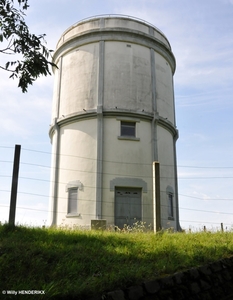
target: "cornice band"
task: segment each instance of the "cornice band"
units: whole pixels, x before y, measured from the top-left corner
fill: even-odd
[[[171,67],[173,74],[175,73],[176,63],[175,58],[171,50],[163,43],[158,39],[148,34],[139,31],[126,28],[103,28],[99,29],[94,29],[80,33],[66,40],[58,47],[53,56],[54,63],[57,63],[57,59],[61,56],[77,48],[86,44],[95,43],[102,41],[115,41],[131,43],[138,44],[144,46],[157,52],[165,58],[169,63]]]
[[[97,110],[92,109],[94,110],[89,110],[85,112],[80,112],[68,115],[58,119],[54,122],[60,127],[62,127],[68,124],[83,120],[92,119],[97,119],[98,114],[102,114],[104,118],[111,117],[116,117],[114,118],[122,117],[126,117],[137,118],[141,120],[147,121],[154,122],[154,121],[159,125],[171,132],[174,138],[177,139],[178,137],[178,131],[174,125],[166,119],[162,118],[159,114],[154,115],[153,113],[140,112],[136,112],[124,110],[116,109],[118,110],[105,110],[101,112],[100,111],[96,109]],[[55,127],[55,123],[50,125],[49,134],[49,135],[51,139],[53,134],[56,129]]]

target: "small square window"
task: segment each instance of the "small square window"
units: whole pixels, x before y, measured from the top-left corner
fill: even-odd
[[[168,217],[172,218],[174,217],[173,206],[173,194],[168,194]]]
[[[68,214],[77,214],[77,204],[78,198],[77,200],[78,193],[78,189],[76,188],[70,188],[68,191]]]
[[[135,137],[136,135],[136,122],[133,122],[121,121],[121,136],[126,136]]]

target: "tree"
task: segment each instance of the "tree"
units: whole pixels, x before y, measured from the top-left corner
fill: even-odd
[[[27,91],[29,85],[32,85],[35,80],[41,75],[48,76],[46,75],[51,75],[49,68],[51,66],[57,66],[49,60],[52,51],[47,49],[45,45],[45,34],[37,35],[30,33],[29,29],[25,21],[25,11],[29,8],[28,0],[17,0],[18,4],[17,9],[14,4],[14,0],[0,0],[0,42],[5,45],[0,50],[0,54],[11,55],[15,55],[16,60],[7,61],[5,66],[0,66],[0,68],[11,73],[10,78],[18,78],[18,87],[20,87],[23,93]],[[18,59],[19,55],[21,59]]]

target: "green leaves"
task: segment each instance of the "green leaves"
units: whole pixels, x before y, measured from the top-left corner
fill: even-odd
[[[25,15],[24,11],[29,7],[28,0],[17,0],[19,8],[15,8],[14,4],[14,0],[0,0],[0,42],[6,44],[0,51],[1,54],[14,55],[22,57],[17,60],[7,62],[4,67],[0,65],[0,68],[12,73],[9,77],[14,79],[16,78],[19,80],[18,87],[20,87],[23,93],[27,92],[28,86],[33,84],[33,83],[39,76],[44,75],[44,76],[51,75],[49,67],[56,67],[56,65],[49,60],[51,57],[51,50],[48,50],[45,44],[45,34],[37,35],[30,33],[29,29],[24,19]]]

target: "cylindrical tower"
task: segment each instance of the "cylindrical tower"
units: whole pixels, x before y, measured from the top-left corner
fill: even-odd
[[[172,227],[176,230],[180,230],[178,208],[176,149],[175,145],[178,135],[175,122],[173,79],[175,68],[175,59],[168,41],[164,34],[154,26],[136,18],[119,15],[102,15],[83,20],[67,29],[58,42],[53,61],[59,68],[54,70],[55,76],[52,123],[49,133],[53,147],[50,208],[51,212],[51,225],[77,225],[90,227],[91,220],[105,219],[108,225],[115,225],[121,228],[126,224],[131,225],[137,221],[141,221],[164,228]],[[154,175],[153,166],[154,161],[159,163],[160,175]]]

